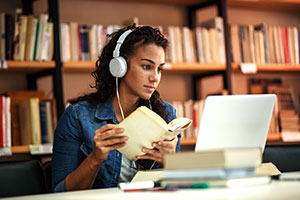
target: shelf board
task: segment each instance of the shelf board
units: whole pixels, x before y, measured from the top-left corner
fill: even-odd
[[[254,0],[256,1],[250,0],[228,0],[227,3],[228,7],[234,7],[243,8],[250,9],[248,8],[257,9],[270,10],[289,11],[299,11],[300,9],[300,1],[298,0]]]
[[[34,72],[43,70],[47,69],[51,69],[55,68],[55,62],[53,61],[46,62],[42,61],[6,61],[7,63],[7,68],[5,69],[1,69],[0,72]]]
[[[300,72],[300,65],[290,64],[264,64],[262,65],[257,65],[257,71],[260,72]],[[240,65],[235,63],[233,63],[232,66],[232,70],[235,71],[241,71],[240,69]]]
[[[135,3],[143,3],[160,4],[178,5],[187,6],[196,5],[207,2],[212,1],[210,0],[184,0],[186,1],[178,0],[127,0],[124,2],[128,3],[130,2]],[[99,1],[108,1],[119,2],[123,2],[125,1],[123,0],[96,0]]]
[[[167,63],[165,66],[165,72],[169,73],[170,72],[179,72],[194,73],[198,73],[210,71],[224,71],[225,69],[225,64],[210,64],[190,63]],[[94,70],[95,64],[95,62],[64,62],[63,65],[63,69],[67,71],[90,71]]]
[[[196,143],[197,138],[183,138],[180,140],[180,144],[183,145],[195,145]]]
[[[13,146],[12,145],[11,150],[13,154],[26,153],[30,153],[30,149],[28,145],[23,145],[25,146]]]

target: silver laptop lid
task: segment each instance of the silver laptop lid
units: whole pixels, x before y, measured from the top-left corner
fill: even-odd
[[[272,114],[274,103],[277,95],[272,94],[263,94],[261,95],[238,95],[216,96],[210,96],[206,98],[204,109],[200,125],[200,128],[195,149],[195,151],[209,150],[229,148],[243,148],[260,147],[263,152],[265,145]]]

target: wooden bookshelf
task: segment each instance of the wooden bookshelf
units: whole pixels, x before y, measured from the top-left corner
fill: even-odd
[[[166,63],[164,72],[171,72],[190,73],[198,73],[210,71],[225,71],[225,64],[210,64],[190,63]],[[92,62],[64,62],[63,65],[63,69],[70,72],[75,71],[92,71],[95,67],[95,62],[90,61]]]
[[[260,72],[300,72],[300,65],[290,64],[264,64],[262,65],[257,65],[257,71]],[[240,65],[235,63],[233,63],[232,66],[232,70],[238,72],[240,72]]]
[[[183,138],[180,140],[180,144],[183,145],[195,145],[197,140],[197,138]]]
[[[35,72],[47,69],[54,69],[55,67],[55,62],[53,61],[41,62],[43,61],[6,61],[7,63],[7,68],[5,69],[0,69],[0,73],[5,72]]]
[[[228,0],[227,3],[229,7],[245,8],[260,9],[274,10],[285,11],[287,10],[292,11],[299,11],[300,9],[300,1],[298,0],[257,0],[253,1],[235,0]]]
[[[30,153],[30,149],[28,145],[23,145],[25,146],[13,146],[12,145],[11,150],[13,154],[26,153]]]

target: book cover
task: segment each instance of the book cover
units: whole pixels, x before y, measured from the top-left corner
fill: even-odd
[[[13,20],[12,15],[8,14],[6,14],[5,17],[5,50],[6,48],[5,54],[6,52],[5,59],[8,60],[12,60],[13,58]]]
[[[5,139],[6,141],[5,136],[5,96],[0,96],[0,147],[4,147],[6,146],[5,143]]]
[[[118,149],[121,153],[131,160],[137,160],[136,156],[145,154],[141,151],[143,147],[149,148],[153,148],[152,145],[153,141],[170,140],[175,137],[190,126],[193,121],[187,118],[179,118],[175,119],[168,124],[157,114],[151,110],[144,106],[141,106],[132,113],[126,118],[117,126],[125,129],[124,133],[117,136],[128,136],[128,140],[125,146]]]
[[[19,52],[18,59],[16,60],[23,61],[24,61],[25,55],[25,48],[26,42],[27,26],[28,16],[24,15],[23,16],[22,14],[21,19],[20,35],[19,38],[20,38],[19,45]]]
[[[5,27],[6,29],[5,22],[5,13],[0,13],[0,60],[5,60],[6,49],[4,48],[6,47],[5,44],[6,37],[5,32],[6,34]]]
[[[11,110],[10,112],[11,104],[10,105],[11,100],[10,97],[5,97],[5,146],[7,147],[11,147],[12,142],[11,137]]]
[[[28,58],[28,60],[32,61],[34,56],[35,43],[36,39],[38,19],[34,17],[32,20],[32,28],[30,37],[29,50],[28,54],[29,54],[27,58]]]
[[[261,164],[262,158],[262,151],[258,148],[240,148],[236,149],[229,149],[209,151],[189,152],[181,152],[174,154],[166,154],[164,157],[164,168],[172,170],[175,169],[191,169],[214,168],[236,168],[251,167],[255,167]]]
[[[21,143],[22,145],[39,144],[41,144],[41,131],[40,118],[39,103],[39,99],[37,98],[30,98],[19,103],[19,114],[20,112],[19,119],[20,123]]]

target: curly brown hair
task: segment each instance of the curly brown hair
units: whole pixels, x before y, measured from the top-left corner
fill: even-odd
[[[109,35],[108,36],[108,43],[104,47],[101,54],[96,62],[96,69],[90,74],[94,77],[95,81],[94,85],[89,86],[96,89],[96,92],[95,92],[78,97],[76,100],[69,101],[72,103],[85,100],[90,103],[95,104],[101,101],[105,101],[111,98],[115,95],[116,85],[115,77],[112,76],[109,69],[109,64],[113,56],[113,51],[115,48],[118,38],[126,31],[130,29],[133,30],[126,38],[122,45],[120,49],[120,56],[124,57],[128,64],[128,67],[130,67],[129,58],[135,54],[135,50],[139,47],[145,45],[154,44],[158,46],[163,48],[166,53],[168,46],[168,41],[160,31],[158,28],[154,28],[150,26],[136,26],[135,24],[121,29]],[[155,90],[153,94],[150,99],[152,110],[161,116],[165,120],[167,121],[167,115],[165,106],[163,105],[161,101],[159,92]],[[140,99],[139,106],[146,105],[144,106],[149,106],[148,100]],[[122,78],[118,81],[121,82]]]

